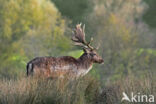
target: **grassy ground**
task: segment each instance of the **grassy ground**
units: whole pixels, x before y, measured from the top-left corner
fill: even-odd
[[[146,76],[145,78],[141,79],[136,79],[135,77],[129,76],[118,81],[112,82],[106,85],[101,86],[100,81],[99,81],[95,79],[88,75],[83,78],[76,80],[69,81],[65,79],[63,80],[53,80],[29,78],[20,78],[16,80],[9,80],[1,79],[0,82],[0,103],[3,104],[130,104],[126,101],[121,103],[122,93],[122,92],[126,92],[129,95],[132,91],[136,93],[141,92],[139,93],[148,94],[152,94],[156,96],[156,85],[154,77],[150,76]],[[147,104],[149,103],[144,103]]]

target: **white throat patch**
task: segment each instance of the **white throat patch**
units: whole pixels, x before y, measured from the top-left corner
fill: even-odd
[[[88,69],[82,69],[78,70],[77,77],[86,75],[92,68],[92,64]]]

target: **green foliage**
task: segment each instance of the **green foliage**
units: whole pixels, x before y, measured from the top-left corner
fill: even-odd
[[[56,6],[60,11],[62,15],[67,17],[68,18],[72,20],[73,24],[78,24],[76,23],[84,22],[82,23],[86,22],[87,18],[86,17],[88,13],[89,12],[91,11],[93,7],[93,3],[92,0],[65,0],[67,1],[61,0],[50,0],[55,3]]]
[[[75,50],[77,51],[72,51],[68,53],[68,55],[73,57],[78,58],[84,53],[82,50]]]
[[[139,0],[135,0],[135,2],[130,0],[129,1],[121,0],[98,0],[94,2],[96,6],[95,7],[93,12],[88,16],[88,20],[91,25],[89,25],[89,26],[91,33],[94,38],[94,43],[95,45],[102,44],[98,52],[102,54],[104,61],[104,65],[100,66],[98,66],[96,72],[93,72],[100,74],[100,80],[101,78],[104,82],[112,80],[116,80],[122,78],[127,75],[132,73],[137,76],[140,77],[145,73],[149,72],[147,71],[152,71],[154,74],[155,65],[154,63],[156,62],[154,52],[155,54],[155,49],[149,48],[147,48],[152,46],[155,42],[150,39],[156,37],[153,35],[149,35],[148,30],[147,32],[148,29],[144,23],[136,21],[136,19],[140,21],[144,12],[146,9],[147,5],[143,1]],[[140,49],[140,57],[138,54]],[[145,51],[141,52],[142,48]],[[151,41],[147,41],[147,40],[151,40]]]
[[[67,28],[65,24],[65,20],[63,19],[62,18],[60,14],[53,4],[48,0],[26,0],[28,1],[22,0],[11,0],[3,1],[5,0],[0,0],[0,28],[0,45],[1,51],[0,56],[1,54],[0,60],[1,64],[2,64],[0,69],[2,77],[5,74],[6,77],[8,73],[13,74],[15,71],[16,75],[20,70],[25,70],[25,66],[27,61],[36,56],[53,55],[57,55],[63,53],[65,49],[66,50],[70,48],[69,44],[70,42],[69,41],[64,34],[64,33]]]
[[[155,28],[156,28],[156,10],[155,12],[156,8],[156,5],[155,7],[156,1],[154,0],[143,0],[148,4],[148,8],[146,12],[144,13],[143,18],[143,19],[150,27]]]
[[[156,50],[152,49],[145,49],[141,48],[137,50],[137,52],[138,56],[139,56],[145,52],[146,53],[151,55],[156,56]]]

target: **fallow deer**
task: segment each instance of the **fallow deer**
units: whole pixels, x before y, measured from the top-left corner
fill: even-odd
[[[48,77],[62,77],[66,76],[77,77],[83,76],[86,74],[91,70],[93,63],[98,63],[100,64],[104,62],[102,58],[96,53],[96,49],[91,46],[90,44],[93,39],[92,39],[88,42],[86,42],[85,37],[85,29],[84,25],[82,30],[81,25],[82,24],[78,24],[74,30],[73,33],[72,41],[76,44],[74,45],[81,46],[83,49],[84,53],[77,59],[74,59],[76,58],[70,56],[54,57],[48,56],[50,57],[39,57],[35,58],[29,62],[28,61],[27,68],[27,76],[32,75],[37,75],[41,76],[42,75]]]

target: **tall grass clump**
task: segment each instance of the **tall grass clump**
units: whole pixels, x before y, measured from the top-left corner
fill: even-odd
[[[89,77],[83,78],[84,79],[72,80],[63,79],[57,80],[59,79],[54,80],[48,79],[41,79],[33,78],[29,77],[31,78],[22,78],[15,80],[6,80],[4,79],[0,81],[0,103],[3,104],[85,104],[86,102],[85,92],[86,88],[89,88],[88,85],[93,84],[97,86],[94,86],[94,89],[98,89],[99,86],[97,81],[94,79],[93,78],[89,79]]]
[[[154,100],[156,99],[156,77],[153,75],[146,74],[145,76],[141,77],[130,75],[128,75],[128,76],[116,81],[112,82],[110,82],[101,89],[101,93],[100,93],[98,98],[97,99],[98,102],[103,102],[99,104],[155,104],[155,100],[154,103],[147,102],[143,101],[145,102],[131,102],[123,101],[121,102],[122,97],[123,97],[122,93],[125,92],[128,96],[128,97],[132,98],[131,97],[132,92],[135,95],[139,95],[137,94],[143,95],[147,95],[149,98],[149,95],[153,95],[155,97]]]
[[[128,95],[132,92],[136,93],[151,94],[155,95],[156,97],[156,84],[154,81],[154,77],[147,77],[143,79],[138,79],[134,77],[130,76],[127,77],[123,79],[106,84],[100,84],[100,81],[99,81],[89,75],[75,80],[59,79],[47,79],[27,78],[23,77],[16,80],[11,80],[1,79],[0,82],[0,104],[129,104],[126,102],[121,102],[122,94],[122,92],[126,92]]]

